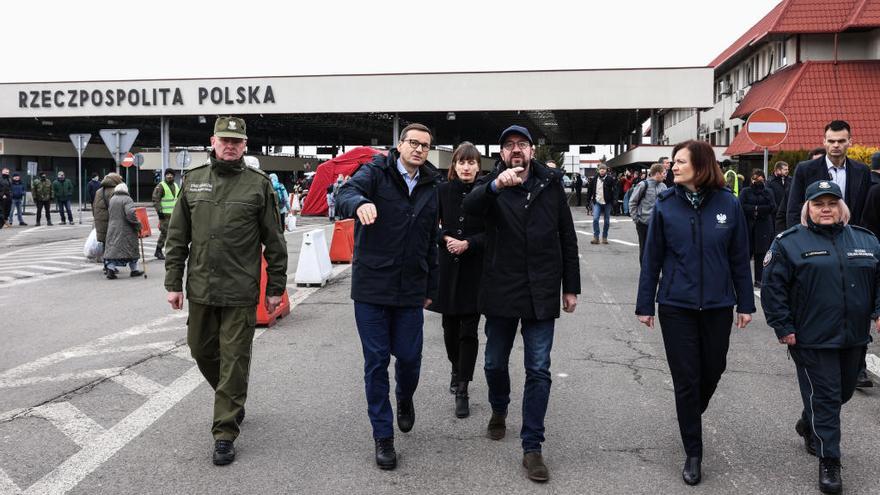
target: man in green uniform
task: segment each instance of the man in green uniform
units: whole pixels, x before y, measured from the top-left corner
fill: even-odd
[[[280,303],[286,285],[287,249],[280,222],[274,191],[268,177],[258,170],[245,166],[243,156],[247,141],[245,121],[234,117],[219,117],[215,123],[210,163],[190,169],[186,174],[168,227],[165,287],[168,301],[175,310],[183,307],[183,273],[186,266],[186,294],[189,304],[187,341],[192,355],[205,378],[215,391],[212,433],[215,441],[213,459],[215,466],[233,463],[235,456],[234,441],[240,432],[247,392],[251,352],[260,287],[261,251],[267,261],[266,310],[272,314]]]
[[[168,224],[176,203],[180,190],[178,185],[174,182],[175,172],[171,168],[165,170],[164,180],[155,186],[152,196],[153,205],[157,212],[159,224],[160,235],[156,246],[155,257],[160,260],[164,260],[163,248],[166,240]]]

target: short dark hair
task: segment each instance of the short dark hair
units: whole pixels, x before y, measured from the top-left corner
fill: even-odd
[[[784,161],[777,161],[774,166],[774,171],[778,171],[782,169],[784,167],[789,167],[788,163]]]
[[[850,126],[847,121],[839,120],[834,120],[825,126],[824,132],[831,130],[836,132],[844,130],[851,134],[851,130]]]
[[[759,176],[763,178],[766,178],[765,174],[763,170],[759,168],[756,168],[752,170],[752,176]]]
[[[479,151],[473,143],[466,141],[464,141],[455,149],[452,155],[450,167],[447,176],[449,180],[454,180],[459,178],[455,170],[455,164],[461,161],[465,161],[472,160],[476,161],[478,165],[481,165],[481,155]]]
[[[826,151],[824,147],[816,147],[810,151],[808,156],[811,160],[813,156],[819,155],[825,155]]]
[[[694,140],[688,140],[675,145],[672,152],[673,158],[681,149],[686,149],[690,152],[691,158],[691,164],[694,169],[694,185],[697,189],[712,188],[720,189],[726,184],[720,167],[716,159],[714,150],[710,144],[704,141]]]
[[[658,163],[663,164],[661,163],[665,160],[669,160],[669,157],[663,156],[662,156],[658,159]]]
[[[422,124],[417,123],[413,123],[408,125],[402,130],[400,134],[399,141],[402,142],[406,139],[408,132],[412,130],[424,132],[428,133],[431,137],[432,143],[433,145],[433,134],[430,129],[426,126]]]

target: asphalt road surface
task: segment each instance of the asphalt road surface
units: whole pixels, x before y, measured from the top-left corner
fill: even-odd
[[[439,315],[426,313],[422,377],[415,399],[416,423],[411,433],[396,433],[399,467],[390,473],[376,468],[363,388],[362,358],[349,297],[350,275],[347,265],[335,265],[333,281],[323,288],[299,288],[293,283],[304,231],[323,227],[329,240],[332,228],[324,218],[303,219],[297,232],[287,233],[292,314],[268,330],[257,329],[247,413],[234,464],[222,468],[211,465],[211,392],[185,348],[185,312],[173,312],[165,301],[162,263],[148,256],[147,278],[105,280],[98,265],[82,260],[82,244],[89,226],[3,229],[0,238],[0,493],[154,494],[159,493],[456,493],[557,493],[666,494],[687,493],[740,494],[817,493],[817,460],[807,455],[793,428],[801,407],[793,365],[758,311],[747,330],[733,330],[727,370],[704,418],[703,483],[697,488],[685,487],[679,475],[684,458],[675,417],[672,387],[659,330],[647,330],[633,316],[638,267],[635,229],[627,219],[615,216],[608,245],[590,246],[591,226],[583,208],[573,208],[580,242],[582,289],[576,313],[558,319],[551,371],[553,379],[544,452],[552,480],[540,486],[525,478],[518,435],[523,374],[521,341],[517,340],[511,359],[513,393],[506,439],[494,443],[483,434],[490,414],[483,374],[478,372],[471,389],[472,417],[455,419]],[[843,409],[843,479],[847,494],[879,493],[880,388],[858,393]]]

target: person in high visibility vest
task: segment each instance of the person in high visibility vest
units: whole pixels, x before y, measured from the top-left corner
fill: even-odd
[[[163,248],[165,243],[168,225],[180,191],[179,187],[175,182],[175,172],[171,169],[166,169],[163,181],[156,185],[152,194],[152,201],[158,215],[160,234],[156,248],[155,257],[160,260],[164,260]]]

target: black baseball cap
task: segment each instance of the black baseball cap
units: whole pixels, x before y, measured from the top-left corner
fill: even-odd
[[[503,145],[507,137],[511,134],[519,134],[527,138],[530,144],[534,144],[533,140],[529,132],[525,127],[517,125],[511,125],[502,132],[499,139],[499,144]]]
[[[836,183],[828,180],[820,180],[809,185],[805,191],[806,201],[810,201],[818,197],[825,195],[831,195],[841,199],[844,198],[839,187]]]

